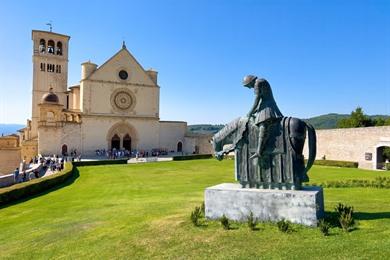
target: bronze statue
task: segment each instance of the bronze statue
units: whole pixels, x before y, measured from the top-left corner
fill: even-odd
[[[235,167],[236,179],[240,182],[243,187],[256,188],[301,189],[302,183],[308,181],[307,173],[314,161],[316,153],[316,136],[314,128],[309,124],[299,119],[290,117],[284,117],[277,106],[273,96],[270,84],[264,79],[259,79],[255,76],[249,75],[244,78],[243,85],[249,88],[253,88],[255,93],[255,101],[248,115],[237,119],[228,124],[213,137],[213,144],[216,158],[222,161],[224,154],[235,151]],[[304,158],[302,153],[307,131],[309,138],[309,158],[305,168]]]

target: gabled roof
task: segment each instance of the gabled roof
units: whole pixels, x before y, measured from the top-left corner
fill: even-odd
[[[137,61],[135,57],[129,52],[124,45],[121,49],[89,75],[86,79],[97,80],[101,80],[114,81],[122,82],[117,76],[116,72],[120,69],[126,69],[130,71],[128,81],[138,83],[149,85],[156,85],[145,71],[141,64]],[[108,78],[111,76],[112,76],[111,80]],[[107,73],[109,76],[107,79]],[[141,82],[134,82],[139,81]]]

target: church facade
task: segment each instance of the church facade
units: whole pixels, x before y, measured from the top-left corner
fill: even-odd
[[[83,155],[90,156],[95,154],[96,150],[108,150],[112,149],[134,151],[148,151],[155,150],[187,154],[198,153],[211,153],[210,136],[192,135],[187,135],[187,123],[183,121],[161,121],[159,113],[160,87],[158,83],[158,71],[144,69],[127,49],[124,43],[121,49],[103,64],[99,66],[89,61],[81,64],[81,77],[80,84],[68,87],[68,56],[69,36],[52,32],[32,30],[33,48],[33,80],[32,103],[32,119],[28,120],[26,128],[20,130],[22,157],[27,159],[37,154],[47,155],[68,153],[75,150]]]

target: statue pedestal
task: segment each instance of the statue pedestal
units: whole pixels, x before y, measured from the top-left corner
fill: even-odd
[[[246,221],[251,211],[256,219],[260,221],[270,221],[274,222],[283,219],[296,223],[311,226],[316,226],[319,219],[324,216],[324,202],[323,191],[321,187],[311,186],[306,186],[301,190],[284,190],[262,189],[241,188],[241,184],[225,183],[205,189],[205,214],[207,219],[219,219],[224,214],[228,219],[241,222]]]

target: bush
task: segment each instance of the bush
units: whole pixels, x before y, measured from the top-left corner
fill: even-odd
[[[87,161],[73,162],[73,164],[75,167],[86,166],[93,166],[102,165],[119,164],[127,164],[127,159],[120,159],[116,160],[105,160]]]
[[[358,162],[343,161],[333,160],[315,160],[314,165],[329,166],[339,167],[354,168],[358,168]]]
[[[390,170],[390,163],[385,163],[385,168],[386,170]]]
[[[390,187],[390,177],[377,177],[373,180],[368,180],[350,179],[342,181],[328,181],[323,183],[319,183],[318,185],[325,188],[343,188],[362,187],[381,188],[385,189],[389,189]],[[311,183],[311,185],[316,185],[313,183]]]
[[[196,154],[194,155],[189,155],[179,156],[175,156],[173,157],[173,161],[189,160],[200,159],[209,159],[213,157],[211,154]]]
[[[247,218],[247,224],[249,228],[253,231],[254,230],[256,230],[257,223],[257,219],[254,217],[253,212],[250,212],[250,213]]]
[[[335,210],[338,216],[338,219],[342,229],[346,232],[349,232],[354,226],[355,222],[353,216],[353,207],[351,206],[344,205],[340,203],[335,208]]]
[[[278,220],[277,224],[279,231],[286,233],[289,233],[293,231],[291,224],[292,223],[283,219],[279,221]]]
[[[191,212],[191,218],[190,216],[192,223],[195,225],[193,226],[198,226],[200,225],[199,221],[201,217],[202,214],[201,209],[200,207],[195,207],[194,211]]]
[[[229,230],[230,228],[230,223],[228,218],[223,214],[223,215],[220,219],[221,224],[222,226],[225,230]]]
[[[329,223],[323,219],[321,219],[318,224],[318,226],[321,232],[324,236],[328,236],[329,235],[330,223]]]
[[[0,205],[1,205],[15,201],[19,199],[25,198],[29,196],[35,195],[54,187],[64,182],[68,179],[74,175],[74,169],[72,163],[65,163],[64,170],[50,176],[42,178],[34,179],[30,181],[13,185],[13,186],[8,187],[0,189]]]

